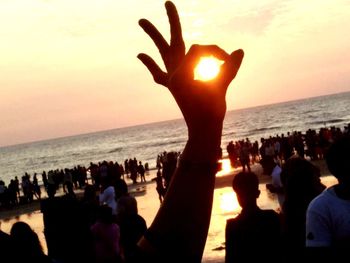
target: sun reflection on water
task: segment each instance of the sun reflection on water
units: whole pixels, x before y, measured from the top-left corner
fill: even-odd
[[[220,165],[221,163],[221,170],[215,175],[218,177],[220,177],[228,174],[229,173],[234,171],[234,170],[231,166],[231,164],[229,159],[221,159],[222,160],[219,160]]]

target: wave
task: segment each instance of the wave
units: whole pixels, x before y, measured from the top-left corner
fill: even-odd
[[[315,124],[317,125],[322,124],[332,124],[339,123],[347,121],[343,119],[331,119],[329,120],[321,120],[308,122],[305,124],[312,124],[310,125]]]
[[[229,131],[231,132],[223,132],[222,136],[227,136],[234,135],[237,133],[233,131]]]
[[[122,151],[123,148],[122,147],[118,147],[113,149],[109,151],[107,152],[109,153],[113,153]]]
[[[253,133],[266,131],[279,129],[283,128],[280,126],[271,126],[273,127],[269,127],[257,128],[249,131],[249,133]]]
[[[319,112],[319,110],[317,109],[309,109],[311,110],[307,110],[303,112],[303,114],[307,114]]]
[[[177,140],[173,140],[160,142],[147,144],[148,147],[156,147],[160,146],[169,145],[181,143],[185,143],[187,141],[184,139],[179,139]]]

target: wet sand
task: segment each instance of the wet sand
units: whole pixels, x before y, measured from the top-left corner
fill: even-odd
[[[219,172],[217,175],[214,194],[214,200],[209,231],[202,262],[208,263],[211,262],[224,262],[225,254],[224,244],[225,238],[225,227],[227,219],[237,216],[240,210],[237,200],[231,186],[232,179],[241,169],[239,168],[235,170],[230,169],[226,159],[222,166],[229,168]],[[0,215],[1,229],[8,233],[13,223],[17,221],[26,221],[38,234],[46,253],[46,248],[45,239],[43,233],[43,221],[39,202],[36,201],[28,205],[23,205],[19,208],[6,211],[0,211]],[[148,226],[150,225],[158,210],[160,205],[155,183],[152,179],[156,176],[156,170],[151,170],[146,175],[146,183],[139,183],[133,186],[128,180],[129,190],[136,198],[138,202],[139,214],[144,217]],[[257,202],[261,208],[279,210],[279,203],[276,195],[269,192],[266,188],[265,184],[271,182],[271,177],[262,174],[262,167],[258,164],[252,165],[252,170],[257,173],[259,177],[261,194]],[[330,186],[336,183],[336,179],[330,175],[325,165],[324,161],[313,162],[321,169],[321,180],[326,186]]]

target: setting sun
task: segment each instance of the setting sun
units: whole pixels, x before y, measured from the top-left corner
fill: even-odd
[[[196,81],[197,80],[207,81],[214,78],[218,75],[222,61],[219,60],[212,56],[208,57],[202,57],[196,67],[194,71]]]

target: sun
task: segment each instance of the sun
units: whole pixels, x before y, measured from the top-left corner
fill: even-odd
[[[194,75],[196,80],[208,81],[216,77],[220,71],[220,67],[222,63],[223,62],[219,60],[212,56],[208,57],[202,57],[194,70]]]

